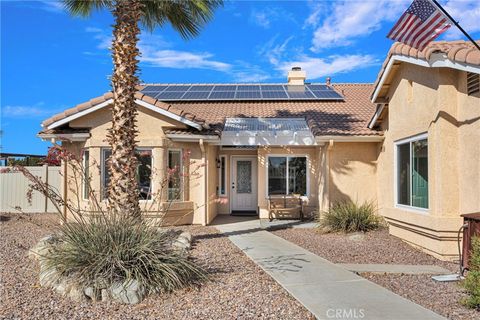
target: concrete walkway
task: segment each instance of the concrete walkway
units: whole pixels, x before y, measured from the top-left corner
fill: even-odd
[[[240,217],[218,216],[213,224],[217,229],[225,235],[250,258],[271,276],[311,312],[319,319],[368,319],[417,320],[440,319],[444,318],[365,279],[306,250],[262,229],[259,221]]]
[[[439,266],[431,265],[410,265],[388,264],[336,264],[350,271],[362,273],[362,272],[379,273],[413,274],[411,275],[419,274],[450,274],[453,272]]]

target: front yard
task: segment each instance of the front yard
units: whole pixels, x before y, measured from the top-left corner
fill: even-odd
[[[76,303],[60,296],[51,290],[40,287],[38,283],[38,264],[27,257],[28,250],[42,237],[52,232],[54,215],[38,214],[2,214],[0,221],[1,236],[0,271],[1,297],[2,297],[0,318],[11,319],[83,319],[87,318],[98,319],[211,319],[309,319],[314,318],[307,310],[250,260],[225,237],[219,235],[215,228],[194,226],[184,227],[195,236],[192,253],[207,269],[212,280],[199,288],[181,290],[173,294],[152,296],[137,305],[124,305],[112,303]]]
[[[435,265],[448,269],[453,273],[458,272],[458,265],[454,263],[441,261],[410,246],[394,236],[389,236],[387,228],[362,234],[346,234],[339,233],[321,234],[312,229],[291,228],[272,231],[272,233],[304,248],[334,263],[367,264]],[[457,282],[442,283],[433,281],[430,275],[418,275],[375,273],[362,273],[360,275],[410,300],[450,319],[466,320],[468,319],[480,319],[480,312],[465,307],[458,302],[467,295]]]

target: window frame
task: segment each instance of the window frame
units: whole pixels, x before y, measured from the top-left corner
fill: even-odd
[[[184,200],[184,192],[185,194],[184,185],[184,168],[183,153],[183,149],[181,148],[168,148],[167,151],[165,168],[168,170],[169,168],[169,159],[170,151],[179,152],[180,154],[180,190],[181,190],[179,198],[173,200],[169,199],[169,193],[168,180],[167,183],[167,196],[166,201],[169,202],[183,202]]]
[[[101,147],[100,150],[101,154],[100,177],[100,193],[101,199],[102,201],[106,201],[109,199],[105,195],[104,189],[105,185],[105,173],[107,169],[105,165],[105,152],[109,150],[109,151],[113,150],[109,147]],[[154,166],[153,168],[154,161],[153,148],[147,147],[138,147],[134,150],[137,151],[150,151],[151,153],[151,168],[153,174]],[[153,178],[151,175],[151,188],[152,198],[150,199],[139,199],[140,204],[141,203],[145,203],[150,202],[154,200],[154,187]]]
[[[219,158],[220,163],[220,167],[218,169],[218,196],[221,197],[228,197],[227,176],[227,156],[225,155],[220,155]],[[222,180],[222,161],[224,161],[224,169],[223,167],[224,173],[223,177],[224,179],[224,184],[225,188],[223,193],[221,192]]]
[[[401,204],[399,203],[399,199],[398,193],[399,189],[398,182],[399,182],[398,177],[399,173],[398,148],[401,145],[409,143],[409,155],[410,167],[409,171],[410,183],[410,203],[412,203],[413,190],[412,185],[412,172],[413,168],[412,161],[412,153],[413,151],[412,146],[413,142],[416,142],[422,140],[427,140],[427,148],[429,145],[429,141],[427,132],[416,135],[395,141],[394,142],[394,189],[394,207],[396,208],[418,213],[427,214],[430,212],[430,201],[428,201],[428,208],[424,208],[411,205]],[[428,175],[430,178],[430,165],[428,165]],[[430,192],[428,192],[428,197],[430,197]],[[427,190],[430,191],[429,186]]]
[[[306,197],[310,199],[310,172],[311,174],[310,165],[311,167],[310,156],[307,154],[268,154],[267,157],[265,167],[266,187],[265,194],[266,200],[270,197],[276,197],[289,196],[288,192],[284,195],[269,195],[269,159],[272,157],[285,157],[287,161],[286,162],[286,178],[285,176],[286,182],[286,193],[289,189],[289,177],[288,162],[289,164],[288,158],[293,158],[300,157],[306,159],[306,169],[307,173],[306,178]]]
[[[90,177],[89,163],[90,161],[90,151],[88,148],[84,148],[83,150],[82,148],[82,164],[84,172],[83,174],[84,174],[82,178],[82,200],[87,201],[89,201],[89,197],[91,185],[91,178],[88,186],[86,183],[86,177],[87,175],[89,179]],[[88,159],[84,156],[88,153]],[[86,191],[88,187],[88,192],[86,192]]]
[[[137,147],[135,150],[135,152],[142,151],[150,151],[151,157],[150,167],[151,169],[151,175],[150,180],[151,188],[150,193],[151,191],[151,198],[149,199],[139,199],[140,203],[145,203],[150,202],[154,200],[154,196],[155,192],[153,177],[154,169],[153,165],[154,163],[154,155],[153,148],[149,147]]]

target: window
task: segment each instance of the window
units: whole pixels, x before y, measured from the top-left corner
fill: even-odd
[[[111,149],[102,149],[102,163],[101,170],[102,176],[101,185],[102,187],[101,190],[103,200],[108,198],[108,187],[110,179],[110,176],[108,162],[111,155],[112,154]]]
[[[226,157],[224,156],[220,156],[219,161],[219,187],[218,192],[219,196],[225,196],[226,194]]]
[[[149,149],[138,149],[135,151],[137,159],[137,167],[136,174],[139,190],[139,196],[141,200],[150,200],[152,196],[152,185],[151,181],[152,165],[152,151]],[[110,149],[102,149],[102,164],[101,168],[102,178],[102,198],[104,199],[108,198],[108,187],[110,180],[110,175],[108,167],[108,161],[112,153]]]
[[[168,160],[167,158],[168,166],[168,200],[173,201],[178,200],[182,200],[183,192],[182,194],[183,180],[182,155],[181,150],[168,150]]]
[[[306,157],[286,157],[272,156],[268,158],[268,195],[283,195],[294,194],[307,195],[307,161]]]
[[[83,197],[84,201],[89,199],[90,189],[90,184],[89,165],[89,151],[84,149],[83,154],[83,175],[84,173],[83,182]]]
[[[152,185],[151,181],[152,167],[152,150],[148,149],[136,149],[137,165],[137,170],[136,174],[139,187],[140,194],[139,195],[141,200],[151,200],[152,196]]]
[[[426,138],[421,138],[413,139],[396,145],[397,151],[397,204],[410,206],[420,208],[428,209],[428,142]]]

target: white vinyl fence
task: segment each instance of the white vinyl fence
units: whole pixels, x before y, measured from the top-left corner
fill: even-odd
[[[36,191],[33,192],[31,202],[30,204],[27,198],[27,194],[29,183],[28,179],[20,172],[8,172],[6,173],[0,173],[0,192],[1,196],[0,201],[0,212],[16,212],[18,207],[21,211],[30,213],[37,212],[56,212],[54,205],[43,195]],[[34,175],[40,177],[43,181],[56,188],[60,191],[62,182],[61,167],[43,165],[45,166],[36,166],[24,167],[27,169]]]

